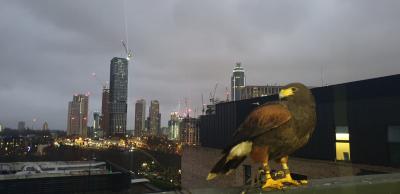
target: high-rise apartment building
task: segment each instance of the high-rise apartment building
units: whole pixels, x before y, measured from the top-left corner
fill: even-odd
[[[23,121],[19,121],[18,124],[18,130],[22,130],[25,129],[25,122]]]
[[[88,95],[80,94],[76,94],[73,96],[73,100],[69,102],[68,113],[67,134],[68,135],[72,136],[76,136],[87,137],[88,135],[87,127],[88,113]]]
[[[241,96],[242,89],[246,86],[246,80],[243,67],[242,68],[241,63],[236,63],[236,65],[234,69],[233,68],[233,73],[231,77],[231,100],[233,101],[240,100]]]
[[[110,114],[109,110],[110,106],[109,100],[110,94],[110,90],[105,86],[104,88],[103,86],[102,99],[102,104],[101,117],[100,128],[102,129],[104,137],[108,137],[111,135],[110,128]]]
[[[159,102],[156,100],[152,100],[150,104],[149,113],[149,129],[148,131],[149,135],[159,135],[161,132],[160,133],[161,116],[159,106]]]
[[[115,57],[111,60],[110,69],[110,110],[109,108],[110,114],[110,122],[109,126],[111,133],[111,135],[116,136],[121,136],[126,134],[127,118],[127,104],[128,82],[128,60],[125,58],[119,58]]]
[[[135,104],[135,121],[134,132],[135,136],[141,136],[145,134],[145,130],[146,114],[146,101],[143,99],[139,99],[141,100],[137,100]]]

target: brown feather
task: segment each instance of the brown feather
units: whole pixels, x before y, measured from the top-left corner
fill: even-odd
[[[239,128],[234,134],[234,139],[235,144],[246,139],[250,139],[271,130],[272,129],[278,127],[287,122],[291,119],[291,114],[287,108],[283,105],[279,103],[267,103],[258,108],[252,112],[250,114]]]
[[[250,154],[251,159],[255,162],[263,163],[268,161],[268,146],[257,146],[253,145],[252,150]]]

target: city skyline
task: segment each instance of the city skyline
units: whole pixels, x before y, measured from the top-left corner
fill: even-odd
[[[45,120],[50,124],[50,129],[66,130],[67,108],[66,104],[74,93],[90,93],[89,112],[101,110],[102,86],[109,78],[109,62],[112,57],[122,57],[126,54],[120,42],[124,39],[134,55],[129,64],[128,103],[128,129],[134,129],[134,102],[139,99],[159,99],[162,126],[166,126],[171,112],[185,106],[184,99],[188,99],[188,105],[200,115],[201,95],[208,104],[208,96],[215,84],[219,84],[215,96],[224,100],[225,87],[230,87],[230,77],[236,62],[241,62],[246,71],[246,85],[283,85],[289,82],[299,81],[311,86],[341,83],[400,73],[400,40],[397,35],[400,31],[398,22],[400,2],[396,1],[323,1],[303,2],[281,1],[219,1],[184,2],[172,1],[160,2],[156,4],[149,2],[125,1],[87,1],[83,2],[57,1],[16,1],[3,1],[0,13],[1,44],[0,101],[0,123],[6,127],[17,128],[18,121],[26,121],[26,127],[34,126],[39,129]]]

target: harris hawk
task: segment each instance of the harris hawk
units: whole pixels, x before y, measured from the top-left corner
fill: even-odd
[[[292,83],[282,88],[279,93],[279,101],[265,103],[253,110],[235,132],[233,135],[233,143],[223,151],[224,156],[217,162],[208,175],[207,180],[211,180],[220,174],[228,174],[238,167],[249,155],[254,162],[263,164],[263,168],[266,174],[265,184],[261,188],[269,188],[282,189],[284,184],[300,185],[300,183],[292,179],[287,163],[289,155],[306,144],[314,131],[316,120],[315,102],[312,93],[307,87],[300,83]],[[268,163],[271,159],[281,163],[284,174],[284,178],[275,180],[271,177]]]

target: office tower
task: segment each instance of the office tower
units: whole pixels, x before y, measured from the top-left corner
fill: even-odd
[[[49,130],[48,123],[46,121],[43,123],[42,130]]]
[[[109,101],[110,94],[110,90],[105,86],[103,87],[102,98],[102,106],[101,119],[100,128],[102,129],[104,137],[108,137],[111,135],[110,128],[110,114],[109,110],[110,106]]]
[[[241,63],[236,63],[236,65],[233,71],[233,73],[231,77],[231,101],[240,100],[241,96],[241,92],[243,88],[244,88],[246,84],[246,80],[243,67],[241,67]]]
[[[88,96],[83,94],[76,94],[73,96],[73,100],[69,102],[68,115],[67,131],[67,135],[72,136],[76,136],[87,137],[88,133],[87,129],[88,107]]]
[[[159,102],[156,100],[152,100],[150,105],[149,112],[149,135],[158,135],[160,132],[160,120],[161,115],[159,111]]]
[[[246,86],[242,89],[241,94],[241,98],[239,99],[246,99],[259,97],[273,95],[278,94],[282,86],[267,85],[265,86]]]
[[[134,130],[135,136],[140,136],[144,135],[146,118],[146,101],[143,99],[139,99],[141,100],[137,100],[135,106],[135,126]]]
[[[128,81],[128,60],[124,58],[119,58],[115,57],[111,60],[110,69],[110,111],[110,122],[109,126],[112,136],[121,136],[125,135],[126,131],[127,109],[127,103]]]
[[[1,122],[0,125],[0,133],[4,128],[4,126]]]
[[[170,120],[168,121],[169,135],[168,139],[178,141],[180,137],[179,130],[180,132],[179,127],[182,120],[182,117],[177,113],[179,112],[171,112],[170,116]]]
[[[25,129],[25,122],[23,121],[19,121],[18,124],[18,130],[22,130]]]

